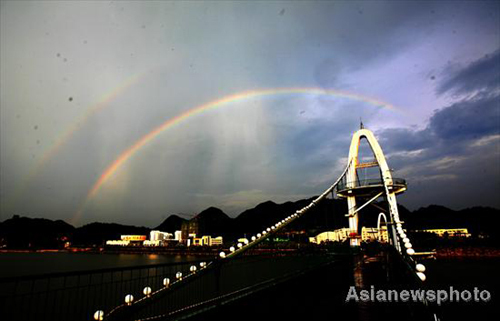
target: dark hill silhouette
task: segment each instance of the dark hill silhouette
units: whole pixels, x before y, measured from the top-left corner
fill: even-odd
[[[20,217],[16,214],[12,218],[0,223],[0,237],[1,243],[6,245],[9,248],[45,248],[50,249],[63,247],[65,242],[68,240],[75,228],[69,224],[61,220],[54,221],[41,218],[36,218]]]
[[[186,221],[186,220],[174,214],[172,215],[171,215],[167,218],[158,226],[153,229],[155,230],[159,230],[165,232],[173,233],[178,230],[181,230],[182,223]]]
[[[221,236],[228,237],[234,233],[233,225],[233,220],[221,210],[217,208],[213,207],[209,207],[200,213],[191,220],[197,221],[201,234],[204,235]]]
[[[98,245],[104,244],[106,240],[119,240],[122,235],[146,235],[149,239],[149,233],[151,229],[144,227],[140,227],[110,223],[97,223],[91,223],[75,229],[72,240],[75,245],[83,246]]]
[[[413,229],[422,229],[441,228],[445,226],[452,228],[464,227],[466,223],[463,218],[459,216],[457,212],[443,206],[433,205],[428,206],[420,208],[417,210],[412,212],[406,219],[407,227]]]
[[[450,228],[468,228],[472,234],[485,233],[495,237],[499,237],[498,227],[500,223],[500,210],[488,207],[473,207],[457,211],[438,205],[432,205],[418,209],[410,213],[406,221],[408,228],[413,229]]]
[[[500,239],[500,233],[498,229],[500,225],[500,210],[489,207],[473,207],[471,208],[467,208],[459,211],[458,215],[462,220],[467,222],[467,226],[472,233],[478,233],[483,232],[490,235]]]
[[[309,204],[315,197],[310,198],[293,202],[288,202],[281,204],[277,204],[271,201],[264,202],[251,209],[245,211],[235,218],[235,229],[241,234],[254,234],[259,232],[296,211]],[[333,200],[327,199],[311,209],[309,213],[292,223],[289,228],[295,230],[311,230],[313,231],[334,229],[347,225],[347,219],[342,215],[348,212],[345,202],[338,200]],[[334,217],[332,211],[336,213]]]
[[[69,239],[73,245],[80,246],[102,245],[106,240],[119,239],[121,234],[130,234],[149,235],[150,228],[108,223],[92,223],[75,229],[72,225],[60,220],[55,221],[15,216],[10,219],[0,223],[0,245],[5,245],[9,248],[60,248]],[[227,241],[244,236],[254,235],[310,203],[314,198],[294,201],[279,204],[269,201],[259,204],[255,207],[244,211],[234,219],[229,217],[220,209],[213,207],[208,208],[190,220],[199,226],[201,235],[223,236]],[[500,234],[497,228],[500,224],[500,210],[487,207],[474,207],[456,211],[443,206],[431,205],[412,212],[399,204],[400,217],[405,223],[405,228],[410,229],[450,228],[466,227],[474,235],[484,233],[500,240]],[[326,199],[315,207],[306,215],[298,219],[288,226],[286,230],[295,230],[306,231],[310,236],[320,232],[348,226],[347,211],[347,203],[343,200]],[[361,211],[359,226],[376,227],[378,214],[386,207],[384,203],[368,206]],[[171,233],[181,229],[181,225],[191,221],[185,220],[176,215],[171,215],[155,229]]]

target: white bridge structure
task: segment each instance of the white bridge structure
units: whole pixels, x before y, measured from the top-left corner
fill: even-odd
[[[320,195],[306,206],[290,214],[247,239],[242,242],[236,243],[220,252],[218,257],[210,261],[204,262],[198,267],[194,265],[186,272],[178,272],[170,278],[163,279],[164,286],[154,291],[149,287],[144,288],[144,296],[134,302],[133,296],[125,296],[125,302],[110,311],[105,312],[101,310],[96,311],[94,315],[96,320],[113,319],[114,314],[128,306],[140,305],[160,294],[172,290],[184,282],[188,282],[201,276],[203,271],[216,269],[249,250],[306,214],[330,195],[346,199],[348,206],[348,214],[343,213],[348,217],[349,239],[351,247],[359,247],[361,242],[358,223],[361,210],[371,203],[382,211],[379,215],[377,227],[380,231],[381,224],[386,224],[389,235],[389,243],[402,258],[406,265],[412,272],[415,279],[422,283],[426,280],[425,265],[417,263],[414,259],[417,254],[403,228],[404,222],[399,218],[396,196],[406,190],[407,186],[404,179],[393,178],[383,152],[373,133],[361,124],[361,128],[353,134],[346,166],[335,182]],[[365,138],[374,156],[374,161],[362,162],[359,156],[360,144]],[[359,171],[366,168],[375,168],[379,168],[380,177],[366,180],[360,178]],[[379,206],[385,202],[373,203],[385,199],[387,206]],[[209,302],[214,299],[205,301]]]

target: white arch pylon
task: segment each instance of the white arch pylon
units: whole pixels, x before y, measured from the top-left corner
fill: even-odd
[[[385,214],[381,212],[378,217],[377,221],[377,225],[378,237],[379,241],[382,240],[382,236],[380,226],[382,217],[385,223],[387,229],[388,228],[388,224],[387,218]],[[387,233],[387,230],[386,231]]]
[[[393,189],[394,184],[390,168],[389,168],[383,152],[377,140],[372,132],[367,129],[362,128],[353,134],[350,147],[348,163],[350,165],[346,175],[346,186],[348,190],[347,199],[349,211],[348,215],[349,219],[349,229],[358,236],[358,226],[359,220],[358,213],[360,209],[356,207],[356,198],[355,193],[352,193],[352,189],[356,188],[357,176],[357,169],[379,165],[384,189],[382,193],[376,195],[380,195],[385,193],[389,206],[389,213],[390,221],[396,223],[400,222],[396,199],[396,193],[405,189]],[[359,149],[360,143],[362,138],[366,139],[375,157],[376,163],[360,164],[358,158]],[[353,237],[351,240],[351,246],[360,246],[360,239],[357,237]],[[400,250],[399,244],[394,239],[393,244]],[[393,237],[396,233],[392,224],[393,232]],[[368,202],[370,202],[379,197],[377,196]]]

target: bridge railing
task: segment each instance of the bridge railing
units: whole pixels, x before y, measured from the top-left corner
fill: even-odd
[[[209,265],[204,269],[186,275],[185,279],[169,288],[165,288],[149,298],[129,306],[123,305],[106,317],[111,320],[146,320],[175,319],[189,316],[245,296],[293,277],[310,269],[332,262],[332,256],[320,256],[316,255],[305,257],[301,255],[260,254],[255,256],[251,255],[242,256],[229,260],[218,260]]]
[[[0,278],[0,310],[2,320],[93,320],[96,313],[105,320],[118,320],[155,319],[193,313],[249,294],[314,267],[333,261],[331,256],[312,255],[304,258],[303,254],[292,255],[277,252],[257,255],[246,255],[229,260],[220,260],[214,261],[200,260],[175,263],[71,272]],[[129,305],[125,303],[125,297],[130,294],[133,298]],[[143,290],[148,287],[152,290],[148,293]],[[177,278],[178,273],[182,273],[181,277]],[[167,277],[169,282],[164,282]]]
[[[108,311],[123,302],[126,295],[131,294],[136,300],[144,296],[143,291],[145,286],[154,289],[163,286],[163,279],[167,277],[174,278],[177,272],[188,273],[190,265],[199,264],[201,260],[176,263],[162,264],[70,272],[0,278],[0,311],[2,320],[94,320],[94,313],[99,310]]]
[[[351,182],[347,182],[343,180],[339,182],[339,183],[336,188],[337,191],[344,191],[348,189],[355,188],[367,187],[376,186],[383,186],[383,182],[382,178],[375,178],[373,179],[363,179]],[[406,180],[401,178],[392,178],[393,185],[400,186],[405,186],[406,184]]]

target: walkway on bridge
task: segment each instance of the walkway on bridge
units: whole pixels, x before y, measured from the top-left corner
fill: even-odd
[[[389,263],[391,267],[388,273],[387,256],[367,257],[362,255],[352,256],[337,256],[331,263],[309,271],[294,278],[239,299],[193,316],[181,319],[192,321],[211,320],[229,321],[236,320],[330,320],[343,319],[367,321],[376,320],[401,320],[401,315],[406,320],[434,320],[431,312],[420,303],[415,304],[401,303],[365,303],[345,302],[349,288],[355,284],[367,289],[372,285],[379,289],[399,287],[412,282],[409,276],[396,271],[404,271],[400,265],[404,262],[398,261]],[[388,277],[392,280],[389,284]]]

